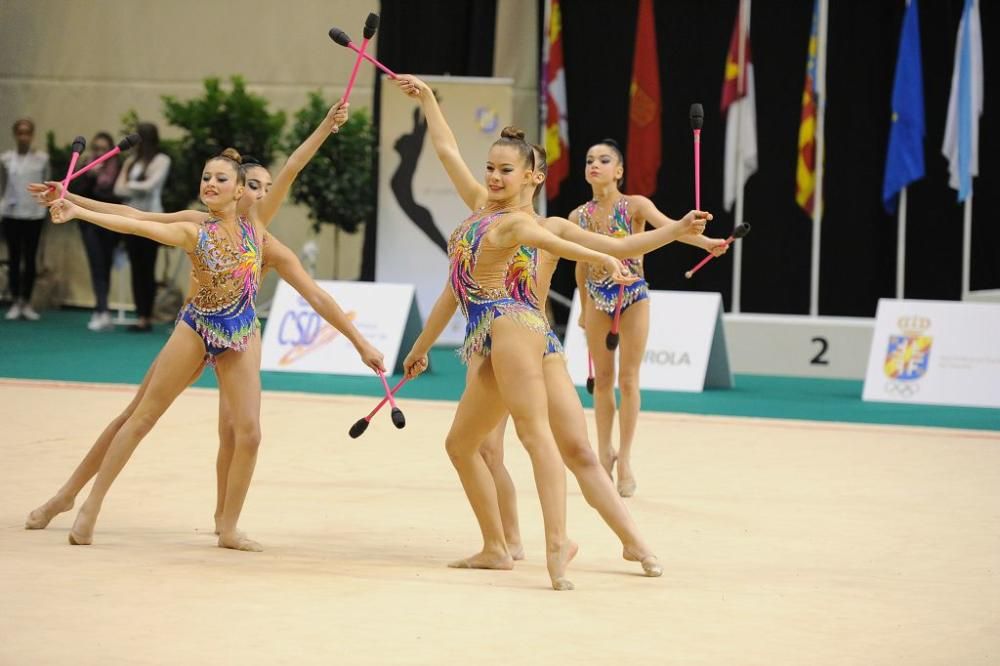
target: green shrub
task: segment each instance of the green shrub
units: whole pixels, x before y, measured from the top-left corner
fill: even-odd
[[[374,212],[373,168],[374,134],[370,116],[365,109],[351,110],[349,119],[339,131],[328,138],[293,184],[291,194],[293,202],[308,206],[314,229],[318,231],[321,224],[330,224],[349,233],[356,232],[359,225],[370,220]],[[297,112],[285,142],[285,152],[289,154],[308,137],[323,120],[334,102],[327,102],[319,91],[309,94],[307,105]]]
[[[270,164],[280,144],[281,134],[285,124],[285,114],[280,111],[272,113],[268,110],[268,100],[262,96],[247,92],[244,80],[239,75],[230,78],[232,90],[224,90],[218,78],[204,79],[204,95],[181,102],[173,96],[163,96],[164,115],[170,125],[183,130],[182,136],[175,140],[161,140],[161,147],[172,159],[171,175],[163,196],[165,210],[177,210],[188,207],[197,197],[199,180],[205,162],[229,147],[236,148],[241,154],[252,155],[264,164]]]

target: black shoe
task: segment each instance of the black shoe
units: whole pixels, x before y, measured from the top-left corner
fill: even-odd
[[[153,328],[152,324],[135,324],[127,329],[131,332],[151,332]]]

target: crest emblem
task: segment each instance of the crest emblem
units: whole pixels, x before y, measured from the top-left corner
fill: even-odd
[[[926,317],[913,316],[909,317],[901,317],[898,322],[901,334],[890,335],[884,367],[885,376],[897,382],[910,382],[918,380],[926,374],[929,368],[929,362],[933,338],[925,333],[930,327],[931,321]]]

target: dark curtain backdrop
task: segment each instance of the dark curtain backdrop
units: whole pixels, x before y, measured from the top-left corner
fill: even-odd
[[[904,0],[839,0],[830,3],[826,111],[825,212],[822,235],[820,310],[823,315],[873,316],[878,298],[895,296],[896,217],[882,210],[881,189],[890,122],[892,82]],[[812,3],[758,0],[752,5],[751,38],[756,81],[759,167],[747,186],[745,218],[754,228],[744,244],[742,310],[748,312],[808,314],[811,222],[794,201],[798,130]],[[734,219],[721,209],[724,124],[719,109],[724,62],[737,9],[737,0],[672,0],[655,2],[663,107],[663,162],[654,201],[668,216],[677,217],[693,206],[693,152],[687,112],[692,101],[705,105],[705,123],[702,135],[702,205],[716,214],[708,232],[725,237]],[[922,0],[920,11],[925,96],[927,177],[910,187],[906,277],[908,298],[958,299],[961,282],[962,208],[947,183],[947,163],[941,152],[957,29],[963,0]],[[628,101],[637,0],[602,3],[562,0],[572,173],[559,198],[549,203],[550,214],[565,215],[591,196],[582,174],[587,147],[607,136],[626,144]],[[401,71],[490,75],[495,2],[410,3],[383,1],[383,36],[378,56]],[[998,3],[982,2],[980,8],[984,36],[985,110],[980,126],[980,176],[974,182],[972,289],[1000,288],[1000,231],[992,221],[1000,186],[996,165],[997,133],[989,121],[996,115],[1000,45],[992,39],[991,26],[1000,24]],[[654,289],[718,290],[731,303],[732,258],[716,259],[689,282],[682,274],[702,256],[700,250],[675,244],[647,257],[647,275]],[[573,292],[572,262],[562,262],[553,287],[565,294]],[[401,22],[407,28],[388,40],[389,25]]]

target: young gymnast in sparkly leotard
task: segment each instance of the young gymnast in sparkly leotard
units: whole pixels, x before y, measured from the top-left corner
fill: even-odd
[[[547,344],[548,323],[540,312],[510,297],[505,284],[507,265],[521,244],[572,257],[590,257],[626,283],[629,279],[617,260],[562,240],[544,230],[531,216],[520,211],[523,190],[532,188],[533,153],[521,133],[505,130],[488,155],[485,186],[472,175],[453,142],[434,141],[434,135],[451,134],[428,86],[414,77],[404,75],[398,80],[403,92],[421,101],[438,155],[458,192],[473,213],[451,235],[449,242],[450,273],[447,288],[433,308],[424,329],[403,363],[410,378],[425,370],[429,348],[445,328],[457,303],[467,318],[466,339],[460,353],[468,362],[467,382],[445,445],[483,531],[483,551],[454,565],[481,568],[511,568],[512,561],[505,542],[492,479],[478,451],[479,444],[501,418],[505,407],[510,411],[520,438],[531,458],[545,523],[547,567],[554,590],[572,589],[564,572],[577,547],[567,538],[565,524],[565,474],[549,426],[541,361]]]
[[[651,551],[642,540],[635,525],[607,475],[603,472],[589,443],[582,405],[570,378],[555,335],[543,363],[549,404],[550,425],[566,465],[575,476],[588,503],[596,509],[621,540],[625,559],[641,561],[645,575],[656,576],[663,572]],[[539,218],[540,223],[556,235],[620,257],[651,251],[673,240],[700,233],[710,216],[693,212],[680,221],[671,223],[655,231],[622,240],[598,237],[585,233],[567,220],[557,217]],[[508,282],[511,294],[543,312],[558,258],[538,249],[522,247],[509,268]],[[494,478],[505,532],[512,554],[516,558],[522,553],[513,483],[503,464],[503,441],[506,418],[484,442],[481,451]],[[545,151],[534,145],[536,163],[535,182],[540,186],[545,177]]]
[[[588,503],[595,508],[621,540],[625,559],[640,562],[646,576],[662,575],[662,567],[639,534],[636,526],[606,473],[602,469],[589,443],[582,404],[569,376],[558,340],[550,331],[550,341],[543,364],[551,428],[564,461],[576,478]],[[680,221],[671,223],[657,230],[625,240],[611,239],[588,234],[561,217],[539,218],[540,224],[557,235],[621,257],[652,250],[681,237],[700,233],[710,216],[693,212]],[[545,251],[522,246],[508,267],[507,284],[512,296],[543,312],[549,289],[558,258]],[[503,462],[503,438],[506,417],[484,442],[480,450],[493,476],[505,535],[513,558],[518,559],[524,554],[519,535],[514,487]],[[536,168],[534,180],[539,187],[545,176],[545,152],[534,145]]]
[[[580,262],[575,271],[582,304],[581,325],[585,328],[588,347],[594,363],[594,404],[600,460],[610,475],[617,461],[617,489],[623,497],[633,496],[636,486],[631,457],[632,447],[640,407],[639,370],[645,350],[649,324],[648,288],[644,278],[625,288],[621,305],[618,386],[621,396],[619,415],[619,449],[616,453],[610,440],[616,408],[615,397],[615,352],[607,349],[606,342],[617,305],[619,287],[611,282],[602,267]],[[647,224],[657,228],[670,222],[647,197],[622,194],[618,188],[625,169],[622,154],[615,141],[606,140],[591,147],[587,154],[586,177],[593,189],[593,198],[572,212],[569,219],[589,232],[606,236],[625,238],[642,231]],[[690,236],[680,240],[717,254],[723,253],[727,247],[722,239],[709,239],[702,236]],[[631,271],[642,277],[642,256],[640,252],[627,261]]]
[[[269,233],[265,236],[263,272],[272,269],[306,299],[319,315],[353,343],[363,362],[374,370],[384,370],[382,354],[366,340],[332,298],[308,274],[294,253]],[[144,394],[155,364],[155,360],[135,395],[125,410],[109,424],[63,486],[46,502],[31,512],[25,522],[26,529],[44,529],[55,516],[72,508],[76,496],[96,473],[113,437],[132,413]],[[215,532],[219,534],[228,483],[229,469],[235,450],[235,436],[232,419],[220,392],[219,438],[220,442],[217,458],[217,498],[215,514]],[[245,158],[241,165],[246,175],[246,190],[239,203],[239,211],[244,212],[270,192],[272,184],[271,176],[263,166],[255,163],[248,164]],[[144,215],[143,211],[118,209],[135,217]],[[87,207],[88,199],[75,197],[74,202]],[[189,297],[193,297],[198,287],[197,282],[192,281],[193,290],[189,291]],[[253,345],[254,353],[259,354],[259,345]],[[201,374],[199,369],[192,382]]]
[[[89,545],[105,495],[135,448],[198,371],[206,354],[215,356],[220,387],[236,410],[233,417],[237,430],[237,449],[231,469],[231,493],[221,527],[220,544],[240,549],[260,549],[236,530],[236,524],[254,467],[259,439],[259,379],[254,354],[245,354],[257,332],[255,301],[262,259],[260,247],[265,221],[252,211],[249,216],[238,215],[236,208],[245,186],[235,150],[206,162],[200,191],[202,202],[213,212],[197,224],[186,222],[167,224],[90,211],[65,200],[55,201],[50,208],[53,221],[59,223],[78,218],[115,231],[139,235],[186,250],[199,281],[199,290],[180,317],[185,324],[177,326],[161,352],[148,387],[135,410],[113,438],[88,497],[81,507],[68,539],[75,545]]]
[[[79,208],[66,199],[52,203],[53,220],[60,223],[76,217],[122,232],[143,235],[162,243],[183,247],[189,255],[201,285],[183,326],[176,326],[150,375],[148,387],[135,409],[113,438],[88,498],[81,507],[69,537],[72,544],[91,544],[94,527],[105,495],[137,445],[200,368],[204,355],[228,346],[229,351],[217,354],[216,367],[222,399],[231,406],[236,445],[229,472],[223,514],[219,524],[219,546],[243,550],[261,550],[260,546],[235,528],[253,473],[260,440],[259,414],[260,380],[256,354],[241,352],[259,339],[256,325],[247,327],[260,276],[260,238],[284,199],[283,195],[257,201],[244,216],[237,213],[237,201],[242,197],[244,176],[234,155],[221,155],[205,164],[199,198],[212,214],[202,214],[198,222],[182,221],[165,225],[151,219],[137,219]],[[284,194],[300,169],[336,126],[327,123],[334,116],[346,121],[346,105],[337,105],[328,115],[323,124],[293,153],[277,178],[274,188]]]

